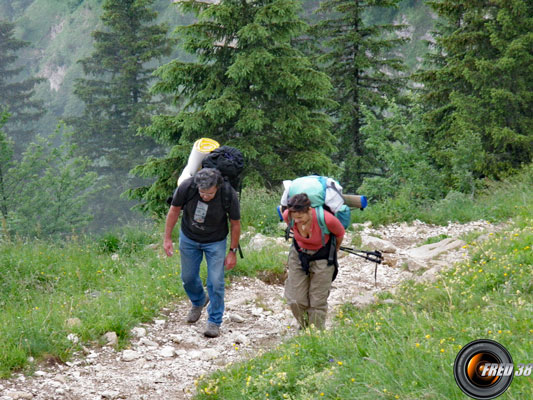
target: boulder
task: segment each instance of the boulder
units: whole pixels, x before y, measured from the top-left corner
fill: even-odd
[[[397,249],[395,245],[388,241],[373,236],[367,235],[361,235],[361,241],[364,248],[372,250],[377,250],[386,253],[396,253]]]
[[[448,238],[439,242],[425,245],[408,250],[406,253],[409,257],[414,258],[420,260],[430,260],[435,258],[444,253],[462,246],[466,245],[465,241]]]

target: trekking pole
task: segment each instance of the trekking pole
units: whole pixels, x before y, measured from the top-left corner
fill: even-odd
[[[354,249],[348,247],[340,246],[340,250],[344,251],[362,258],[375,263],[375,269],[374,274],[375,282],[375,286],[377,286],[377,272],[378,264],[381,264],[383,260],[382,253],[377,250],[373,251],[369,251]]]

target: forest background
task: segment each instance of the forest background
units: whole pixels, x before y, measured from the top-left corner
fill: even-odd
[[[278,189],[280,181],[311,173],[335,176],[348,192],[366,194],[374,204],[387,204],[392,211],[446,199],[471,198],[490,181],[511,176],[531,161],[533,151],[531,81],[531,5],[525,1],[493,1],[486,3],[451,1],[291,1],[287,0],[178,2],[138,0],[110,1],[0,0],[1,31],[0,87],[3,112],[0,163],[0,205],[5,233],[26,236],[62,235],[85,231],[100,232],[149,217],[165,215],[165,198],[171,193],[194,141],[203,136],[240,148],[247,160],[244,188]],[[133,205],[145,213],[130,210]]]

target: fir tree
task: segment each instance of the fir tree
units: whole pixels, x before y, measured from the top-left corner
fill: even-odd
[[[152,141],[136,136],[138,128],[147,124],[151,115],[160,108],[161,103],[156,103],[149,91],[149,87],[153,68],[147,67],[148,63],[170,53],[170,46],[166,38],[167,28],[162,25],[151,25],[157,14],[149,8],[154,0],[106,0],[103,5],[103,14],[101,19],[106,29],[93,32],[94,44],[94,51],[91,56],[80,61],[86,78],[76,80],[75,93],[85,104],[84,115],[68,120],[76,129],[75,141],[79,144],[79,149],[93,160],[98,160],[99,172],[104,174],[130,170],[133,160],[138,160],[142,153],[149,151],[154,147]]]
[[[7,220],[9,208],[10,196],[10,192],[7,186],[6,178],[7,172],[13,165],[12,156],[13,158],[13,143],[7,136],[3,130],[3,128],[8,119],[9,115],[6,111],[0,111],[0,210],[3,223],[2,226],[7,226]]]
[[[347,189],[355,190],[361,182],[366,168],[370,167],[363,161],[364,151],[363,140],[360,132],[363,121],[361,107],[365,106],[378,114],[381,109],[386,106],[386,98],[397,97],[404,84],[399,73],[405,69],[401,60],[391,52],[406,41],[395,34],[403,26],[395,24],[369,24],[364,17],[373,8],[396,7],[400,0],[324,0],[318,10],[320,21],[313,28],[313,35],[321,45],[318,63],[331,78],[335,91],[335,99],[340,105],[333,114],[335,125],[335,133],[339,140],[339,148],[343,151],[336,156],[337,161],[344,162],[343,183]]]
[[[152,24],[158,14],[150,9],[154,0],[106,0],[103,5],[102,21],[105,29],[93,32],[94,50],[90,56],[80,61],[85,77],[76,81],[75,93],[85,104],[83,115],[66,120],[75,128],[74,140],[80,153],[92,160],[93,168],[108,187],[93,202],[95,218],[95,228],[135,218],[129,210],[133,203],[119,197],[125,190],[144,183],[128,174],[131,168],[148,155],[163,154],[152,138],[137,136],[138,129],[148,124],[151,116],[164,110],[164,99],[154,97],[149,91],[153,70],[152,63],[171,52],[171,44],[167,38],[167,26]]]
[[[424,86],[423,99],[430,128],[427,133],[427,138],[431,143],[434,157],[447,172],[449,185],[464,192],[475,190],[474,180],[487,176],[501,177],[516,169],[523,163],[531,162],[533,154],[533,90],[533,4],[529,1],[521,0],[481,2],[476,1],[444,0],[432,2],[431,6],[442,18],[444,22],[436,33],[436,52],[429,57],[433,67],[418,75]]]
[[[37,121],[44,113],[42,101],[34,99],[35,86],[43,80],[40,78],[28,78],[20,80],[16,78],[23,72],[23,68],[16,65],[18,57],[17,53],[30,44],[14,37],[14,24],[6,21],[0,21],[0,109],[6,108],[10,115],[9,121],[4,127],[4,131],[13,139],[16,144],[15,152],[19,154],[24,145],[30,142],[33,136],[31,127],[31,123]]]
[[[137,168],[137,173],[158,178],[152,186],[131,193],[145,201],[144,208],[161,213],[166,211],[164,200],[172,191],[194,141],[202,137],[209,137],[225,145],[235,146],[243,152],[247,160],[247,181],[271,186],[291,178],[311,172],[326,174],[333,170],[329,155],[334,151],[333,137],[329,131],[330,121],[325,111],[334,104],[328,97],[331,87],[328,77],[315,69],[307,58],[291,45],[291,40],[304,32],[307,26],[298,15],[300,8],[299,2],[291,0],[228,0],[215,4],[191,0],[179,2],[184,11],[195,11],[197,23],[177,29],[183,48],[198,58],[193,62],[174,61],[158,69],[159,82],[155,86],[156,93],[173,95],[179,110],[178,114],[155,117],[146,132],[160,142],[173,146],[165,159],[150,159],[146,164]]]
[[[1,129],[8,118],[8,114],[4,112],[0,114],[0,214],[1,226],[0,231],[3,235],[10,234],[33,237],[37,236],[62,235],[82,230],[93,217],[87,206],[88,198],[97,191],[96,174],[88,171],[88,160],[74,155],[72,144],[66,144],[60,127],[48,138],[39,137],[25,149],[20,160],[13,159],[13,143]],[[64,143],[57,147],[53,145],[53,141]]]

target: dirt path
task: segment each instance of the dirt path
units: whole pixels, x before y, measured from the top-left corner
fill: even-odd
[[[0,400],[17,399],[64,399],[89,400],[112,399],[147,400],[190,399],[195,391],[195,380],[232,362],[252,357],[261,349],[267,350],[297,333],[296,325],[283,300],[283,289],[281,285],[266,284],[258,279],[242,278],[233,282],[226,292],[226,310],[220,338],[207,339],[202,335],[206,317],[205,313],[196,325],[187,325],[184,320],[190,305],[184,301],[162,310],[162,314],[153,323],[141,325],[134,330],[136,337],[128,350],[117,352],[110,346],[87,349],[66,364],[40,365],[34,376],[15,375],[9,380],[0,380]],[[426,260],[415,251],[428,238],[446,235],[449,242],[468,232],[492,232],[500,228],[482,221],[462,225],[452,224],[444,228],[421,223],[389,225],[375,230],[367,226],[361,233],[362,238],[376,237],[387,241],[393,252],[386,255],[387,265],[380,265],[377,272],[377,282],[374,284],[374,264],[353,255],[346,254],[339,259],[340,269],[329,299],[331,317],[338,305],[349,302],[359,305],[371,304],[376,292],[389,290],[405,279],[430,279],[442,268],[467,257],[466,250],[457,243]]]

